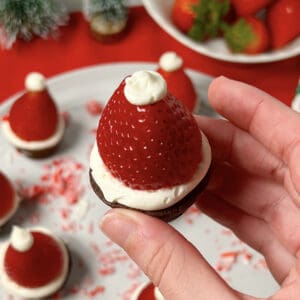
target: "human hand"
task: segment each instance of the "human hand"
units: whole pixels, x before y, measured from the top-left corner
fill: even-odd
[[[298,300],[300,296],[300,148],[300,115],[265,93],[247,85],[224,78],[215,79],[209,89],[209,97],[212,107],[230,121],[196,117],[199,124],[211,143],[214,160],[211,179],[205,191],[201,194],[197,203],[201,210],[232,230],[238,237],[263,254],[272,273],[281,286],[280,290],[269,299]],[[161,221],[137,212],[121,209],[113,209],[102,219],[101,228],[111,239],[122,247],[141,268],[154,284],[159,287],[166,299],[179,300],[187,299],[216,300],[256,299],[236,291],[229,287],[205,260],[195,247],[169,225]]]

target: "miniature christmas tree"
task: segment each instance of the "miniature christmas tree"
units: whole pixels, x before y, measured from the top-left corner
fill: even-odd
[[[38,36],[45,38],[50,34],[56,32],[58,27],[66,23],[68,17],[65,7],[60,3],[63,1],[51,0],[0,0],[0,44],[6,48],[10,48],[18,37],[29,41],[34,36]]]
[[[102,41],[114,40],[122,33],[126,26],[128,17],[128,8],[125,4],[125,0],[85,0],[84,5],[84,9],[87,17],[90,21],[90,27],[94,37]]]

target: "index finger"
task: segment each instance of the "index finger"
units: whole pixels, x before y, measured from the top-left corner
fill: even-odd
[[[213,81],[209,88],[208,94],[212,106],[218,112],[238,127],[248,132],[271,152],[287,164],[289,164],[293,152],[300,148],[300,115],[292,110],[287,106],[266,93],[256,88],[246,84],[223,77],[219,77]]]

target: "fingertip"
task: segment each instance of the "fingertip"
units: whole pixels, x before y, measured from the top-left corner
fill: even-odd
[[[214,104],[218,103],[219,96],[223,86],[227,84],[231,80],[224,76],[220,76],[216,78],[210,83],[208,90],[208,98],[210,103],[214,106]]]
[[[138,230],[137,229],[138,225],[137,221],[130,211],[125,209],[111,209],[103,216],[100,222],[99,226],[103,233],[114,242],[122,247],[128,238],[130,234]]]

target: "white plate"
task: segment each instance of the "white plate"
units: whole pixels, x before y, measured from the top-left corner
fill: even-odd
[[[262,63],[283,60],[300,54],[300,37],[282,49],[275,51],[254,55],[232,54],[227,47],[223,39],[219,38],[200,43],[193,40],[186,35],[179,31],[173,23],[170,16],[172,7],[174,0],[143,0],[144,5],[149,14],[164,30],[181,43],[197,52],[219,60],[242,63]]]
[[[24,201],[11,223],[23,226],[45,226],[55,232],[66,241],[72,254],[73,266],[70,278],[62,294],[62,299],[70,299],[75,300],[92,299],[91,295],[95,292],[95,299],[127,299],[137,286],[147,280],[140,270],[136,267],[123,251],[108,241],[98,228],[101,217],[108,208],[95,196],[90,187],[88,178],[89,160],[89,152],[95,138],[93,131],[97,125],[99,117],[91,116],[86,109],[86,103],[91,99],[95,99],[104,104],[122,79],[135,71],[143,69],[155,69],[157,65],[145,63],[126,63],[122,64],[110,64],[87,68],[63,74],[49,79],[48,83],[51,91],[61,111],[66,111],[70,114],[71,120],[66,132],[65,138],[58,153],[52,158],[41,160],[31,160],[17,153],[0,134],[0,149],[1,163],[0,168],[12,179],[16,182],[20,182],[27,187],[31,187],[37,184],[41,185],[41,177],[45,172],[45,164],[49,165],[55,169],[59,164],[59,159],[64,159],[64,170],[74,169],[74,162],[84,165],[84,170],[74,170],[73,174],[79,180],[73,190],[77,190],[81,187],[85,190],[80,197],[79,203],[71,205],[67,203],[65,197],[57,196],[50,200],[53,192],[46,192],[49,201]],[[220,264],[221,253],[225,251],[236,251],[237,255],[235,263],[227,262],[231,268],[219,272],[233,287],[241,291],[261,297],[270,295],[277,289],[277,285],[264,265],[261,256],[247,247],[229,232],[205,216],[194,211],[190,211],[172,223],[182,233],[197,247],[214,267]],[[206,101],[207,88],[211,78],[197,72],[189,70],[190,75],[204,102]],[[13,97],[0,107],[0,116],[6,113],[15,97]],[[1,242],[8,238],[8,229],[1,232]],[[0,286],[1,299],[9,298],[7,294]],[[72,168],[68,167],[66,162],[71,158],[75,161],[71,161]],[[251,260],[247,259],[247,252],[254,256]]]

